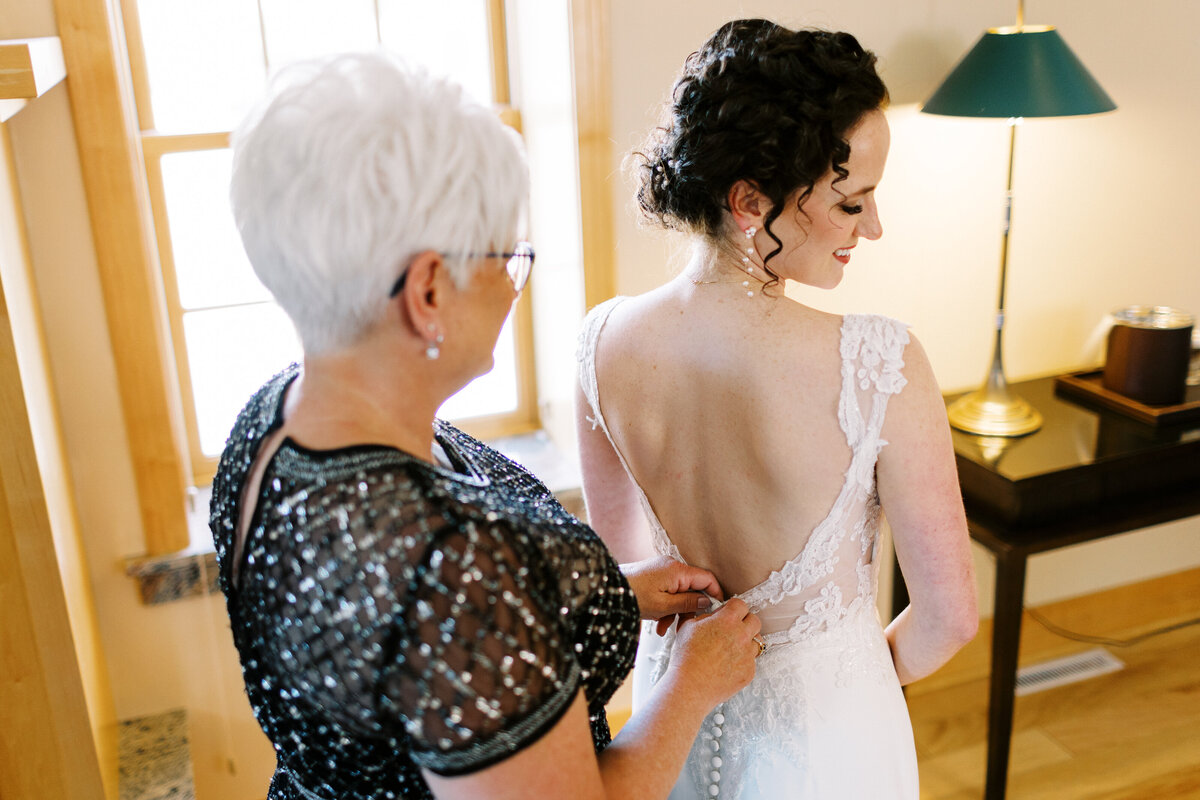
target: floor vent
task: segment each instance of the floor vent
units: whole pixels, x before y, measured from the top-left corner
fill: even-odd
[[[1096,648],[1067,657],[1039,663],[1020,669],[1017,674],[1015,694],[1019,696],[1075,682],[1122,669],[1126,665],[1103,648]]]

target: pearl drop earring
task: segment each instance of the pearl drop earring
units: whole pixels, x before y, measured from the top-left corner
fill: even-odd
[[[746,255],[741,257],[747,273],[753,276],[754,268],[750,261],[750,256],[754,255],[753,238],[757,232],[756,226],[750,226],[745,230],[745,234],[750,243],[746,250]],[[749,285],[749,281],[744,281],[742,285],[747,289],[747,297],[754,297],[754,292],[748,289]]]
[[[748,240],[751,240],[750,244],[746,250],[746,255],[742,257],[742,261],[748,273],[753,274],[753,266],[750,262],[750,258],[755,252],[752,240],[757,231],[756,227],[750,226],[744,232]]]
[[[425,352],[425,357],[429,360],[437,360],[440,356],[440,344],[444,341],[444,337],[439,334],[433,341],[428,343]]]
[[[444,338],[441,334],[437,334],[432,341],[428,342],[425,352],[425,357],[429,360],[437,360],[440,356],[440,344],[444,342]],[[430,322],[427,326],[427,330],[432,333],[436,330],[436,325]]]

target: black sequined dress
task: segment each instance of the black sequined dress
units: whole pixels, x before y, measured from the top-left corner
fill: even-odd
[[[250,702],[278,757],[269,800],[342,800],[432,797],[419,768],[445,775],[463,775],[495,763],[528,746],[555,724],[581,689],[585,695],[597,751],[611,741],[604,707],[633,665],[639,625],[636,600],[610,554],[593,532],[561,507],[542,483],[526,470],[446,423],[438,422],[434,433],[455,469],[443,469],[390,447],[367,445],[313,452],[285,438],[264,474],[235,580],[234,543],[242,488],[263,438],[282,423],[282,397],[298,368],[294,366],[269,381],[239,414],[213,483],[210,523],[217,551],[220,575]]]

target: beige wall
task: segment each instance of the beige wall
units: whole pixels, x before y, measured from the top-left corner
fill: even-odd
[[[1194,189],[1200,182],[1200,163],[1191,140],[1200,126],[1200,110],[1186,99],[1200,91],[1200,6],[1190,0],[1164,0],[1139,6],[1135,14],[1118,0],[1033,0],[1025,5],[1027,22],[1053,24],[1119,106],[1118,112],[1097,117],[1029,121],[1018,130],[1014,180],[1015,203],[1010,247],[1006,365],[1011,380],[1057,373],[1097,363],[1084,344],[1107,311],[1131,303],[1171,304],[1200,314],[1200,279],[1196,278]],[[1016,4],[1010,0],[824,3],[765,0],[731,3],[724,0],[612,0],[613,135],[619,154],[634,149],[651,127],[681,60],[713,30],[732,16],[765,16],[785,24],[849,30],[877,54],[891,93],[892,153],[878,196],[885,237],[858,247],[844,283],[834,291],[796,290],[796,298],[833,312],[863,311],[888,314],[913,324],[946,391],[973,387],[982,381],[990,356],[992,316],[996,297],[1008,129],[1000,121],[947,119],[919,114],[916,106],[988,27],[1014,23]],[[1200,564],[1200,519],[1034,558],[1030,570],[1027,599],[1034,604]],[[657,286],[681,265],[681,243],[667,235],[638,227],[631,202],[632,185],[626,177],[616,192],[618,292],[629,295]],[[980,557],[981,605],[990,609],[992,568]]]

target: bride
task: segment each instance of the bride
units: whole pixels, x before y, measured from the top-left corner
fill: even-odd
[[[903,323],[875,315],[833,316],[785,297],[786,280],[831,290],[839,283],[858,243],[882,235],[874,191],[882,176],[889,146],[885,87],[875,71],[875,57],[848,34],[786,29],[761,19],[728,22],[687,59],[671,95],[669,115],[640,156],[638,203],[650,220],[693,235],[693,257],[679,276],[645,295],[610,300],[592,310],[581,333],[579,431],[589,521],[622,562],[662,553],[714,571],[727,595],[742,597],[760,617],[766,646],[753,683],[709,714],[671,798],[918,798],[917,769],[911,727],[901,686],[935,671],[975,634],[977,619],[969,544],[943,403],[925,353]],[[885,630],[875,610],[880,512],[886,513],[912,601]],[[635,673],[635,706],[670,663],[675,633],[645,630]]]

